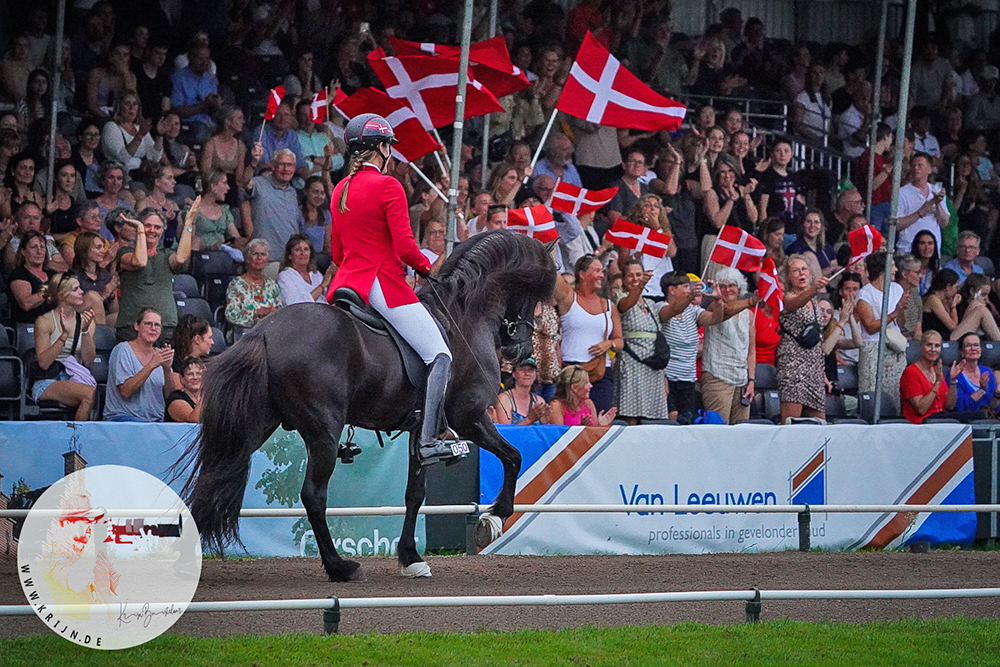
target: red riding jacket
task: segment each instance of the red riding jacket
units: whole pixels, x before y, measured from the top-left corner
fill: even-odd
[[[405,281],[404,263],[418,271],[427,272],[431,266],[427,257],[422,254],[413,236],[403,187],[395,178],[381,174],[374,166],[365,166],[352,178],[347,198],[348,211],[341,213],[338,209],[340,194],[348,179],[342,180],[334,189],[331,205],[332,217],[331,246],[332,259],[338,268],[327,294],[327,301],[331,300],[334,290],[340,287],[351,287],[368,303],[370,290],[377,276],[388,306],[392,307],[418,302],[412,289]]]

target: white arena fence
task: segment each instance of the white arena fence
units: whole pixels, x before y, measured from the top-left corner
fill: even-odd
[[[307,599],[192,602],[185,606],[168,603],[149,604],[150,611],[177,606],[185,607],[185,613],[222,612],[323,610],[324,633],[338,633],[342,609],[430,608],[518,606],[557,606],[719,601],[745,601],[746,622],[753,623],[759,622],[763,601],[798,600],[885,600],[977,598],[1000,597],[1000,588],[971,588],[967,589],[839,590],[792,590],[696,591],[583,595],[554,595],[419,597],[327,598]],[[30,605],[0,605],[0,616],[32,616],[35,612]],[[114,605],[63,605],[64,609],[79,606],[91,612],[114,611]]]
[[[811,515],[829,513],[1000,513],[1000,504],[950,504],[946,505],[888,504],[877,505],[849,504],[810,505],[806,504],[780,505],[704,505],[695,507],[711,507],[710,511],[692,511],[692,505],[656,505],[656,511],[665,513],[678,512],[693,514],[736,513],[797,514],[799,526],[799,551],[810,551]],[[635,505],[607,504],[538,504],[524,505],[514,504],[514,513],[628,513],[637,511]],[[467,532],[466,539],[466,553],[474,556],[478,551],[475,546],[474,530],[481,514],[488,511],[491,505],[469,504],[422,506],[417,512],[426,515],[466,515]],[[390,516],[405,515],[406,508],[402,506],[356,507],[328,508],[325,515],[329,517],[368,516]],[[305,508],[245,508],[240,511],[240,518],[303,518],[307,516]],[[123,518],[133,517],[140,518],[155,514],[161,514],[163,510],[109,509],[107,515]],[[31,511],[57,515],[59,510],[0,510],[0,518],[23,519]],[[185,509],[182,514],[190,516]]]

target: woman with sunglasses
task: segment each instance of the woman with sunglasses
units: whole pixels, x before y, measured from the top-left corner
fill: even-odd
[[[89,369],[96,355],[94,339],[95,324],[93,311],[85,308],[84,293],[77,278],[67,273],[60,273],[53,276],[42,289],[43,298],[53,309],[38,318],[34,326],[34,341],[38,368],[45,376],[34,381],[31,387],[31,395],[34,401],[53,400],[77,409],[74,418],[78,422],[88,420],[96,397],[96,381]]]

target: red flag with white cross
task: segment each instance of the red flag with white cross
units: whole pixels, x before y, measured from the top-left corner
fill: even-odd
[[[529,208],[517,209],[509,209],[507,213],[507,229],[524,234],[543,243],[559,239],[559,235],[552,214],[545,206],[540,204]]]
[[[763,243],[741,228],[731,225],[724,225],[721,230],[711,256],[712,261],[745,271],[752,272],[760,270],[766,253],[766,249]]]
[[[682,104],[658,94],[628,70],[588,32],[584,39],[557,104],[559,110],[592,123],[614,127],[656,131],[661,130],[673,131],[679,128],[686,114],[687,108]]]
[[[776,314],[783,311],[783,291],[778,276],[776,266],[772,258],[768,257],[764,261],[759,273],[758,278],[757,290],[760,298],[771,307],[772,311]]]
[[[670,236],[638,224],[619,219],[605,235],[605,239],[609,240],[619,246],[634,249],[638,252],[660,258],[664,257],[668,251],[671,238]]]
[[[286,93],[285,87],[279,85],[269,91],[269,96],[264,116],[265,121],[273,119],[278,108]]]
[[[599,209],[611,201],[618,192],[618,186],[601,190],[588,190],[559,180],[553,192],[551,204],[552,208],[568,213],[579,216]]]

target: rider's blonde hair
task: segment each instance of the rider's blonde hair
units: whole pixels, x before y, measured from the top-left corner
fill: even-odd
[[[360,170],[366,161],[370,160],[373,156],[379,153],[374,149],[369,150],[354,154],[351,159],[350,170],[338,201],[338,211],[342,213],[348,212],[347,201],[349,187],[352,179]]]

